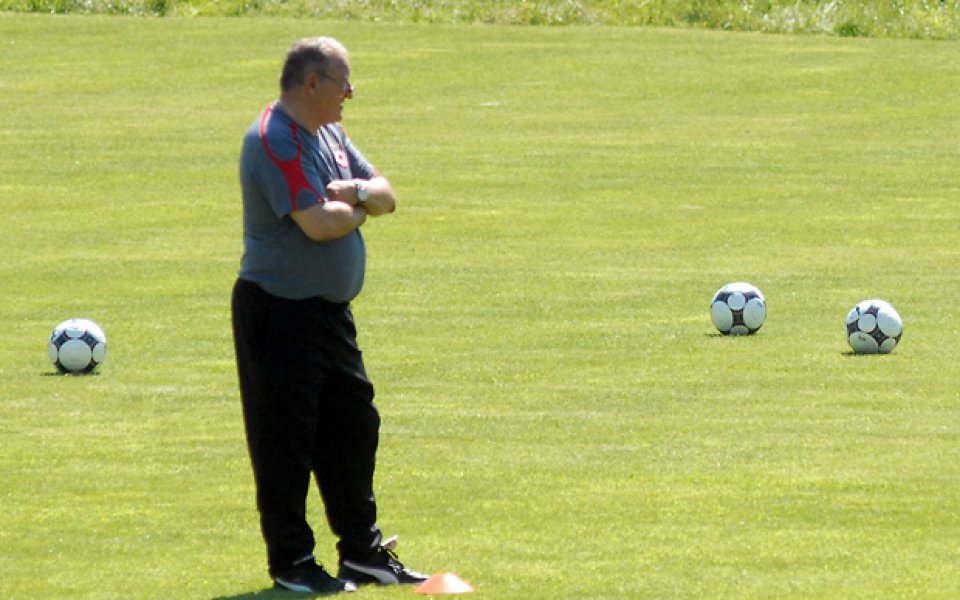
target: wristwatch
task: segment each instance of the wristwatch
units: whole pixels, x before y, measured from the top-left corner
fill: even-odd
[[[367,189],[363,183],[359,181],[355,182],[356,189],[357,205],[363,205],[367,201],[369,197],[369,193]]]

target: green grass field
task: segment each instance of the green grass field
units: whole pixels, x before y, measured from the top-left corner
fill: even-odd
[[[960,274],[960,67],[957,43],[779,36],[633,28],[527,28],[350,23],[271,19],[141,19],[0,14],[0,256],[3,324],[0,337],[0,598],[272,598],[265,570],[236,387],[227,305],[241,250],[237,160],[242,132],[275,94],[282,53],[300,35],[331,34],[350,47],[356,97],[346,107],[346,125],[356,143],[395,185],[399,211],[365,225],[370,257],[368,284],[354,306],[384,422],[377,482],[383,530],[401,535],[401,559],[420,571],[454,571],[474,586],[476,598],[952,598],[960,595],[960,307],[956,292]],[[95,377],[52,377],[45,340],[58,321],[79,315],[97,320],[110,338],[108,359]],[[890,356],[852,357],[843,338],[843,318],[854,303],[875,296],[891,301],[906,321],[902,345]],[[748,339],[715,335],[707,303],[717,287],[734,280],[750,280],[768,297],[768,323]],[[310,502],[320,559],[333,565],[336,556],[315,493]],[[363,589],[357,598],[412,598],[411,589]]]

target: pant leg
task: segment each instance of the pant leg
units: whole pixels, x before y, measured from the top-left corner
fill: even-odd
[[[336,363],[325,383],[320,402],[314,470],[331,530],[339,539],[338,548],[341,558],[365,559],[381,542],[381,533],[376,523],[377,509],[373,486],[374,474],[379,435],[380,417],[374,402],[374,389],[366,374],[361,352],[356,341],[356,331],[351,312],[347,307],[334,323],[339,329],[339,346]]]
[[[256,486],[257,505],[261,521],[261,529],[266,545],[270,574],[274,576],[287,569],[295,561],[313,552],[315,542],[313,532],[306,519],[306,499],[313,462],[316,430],[318,391],[322,386],[325,369],[321,353],[307,352],[304,347],[304,337],[309,337],[308,303],[280,299],[268,294],[254,284],[240,280],[235,284],[232,307],[235,347],[246,435]]]

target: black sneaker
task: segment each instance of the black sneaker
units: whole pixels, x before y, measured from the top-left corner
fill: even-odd
[[[401,584],[408,585],[417,585],[430,578],[426,575],[409,570],[400,562],[394,550],[397,544],[397,537],[393,536],[379,547],[374,555],[365,561],[345,560],[340,560],[338,575],[340,579],[359,584],[375,583],[381,585]]]
[[[282,574],[275,577],[275,588],[291,591],[321,595],[331,595],[343,592],[352,592],[356,590],[355,584],[333,577],[321,566],[316,563],[312,555],[298,562],[290,569]]]

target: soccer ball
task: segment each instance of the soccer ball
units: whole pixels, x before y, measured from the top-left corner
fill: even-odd
[[[59,324],[55,327],[50,337],[48,348],[48,355],[52,364],[63,374],[86,374],[93,373],[105,359],[106,351],[106,337],[102,329],[93,321],[86,319],[70,319]]]
[[[758,288],[748,283],[736,282],[724,286],[715,293],[711,302],[711,315],[713,323],[721,333],[731,335],[742,335],[755,333],[763,325],[766,315],[766,309],[765,298]]]
[[[845,320],[847,340],[855,353],[864,354],[889,353],[897,346],[902,336],[903,328],[902,319],[894,308],[888,303],[882,300],[874,299],[861,302],[850,311]]]

